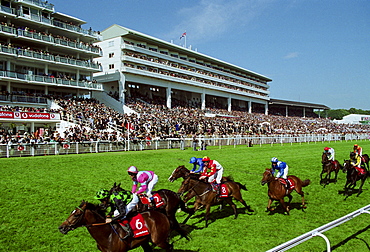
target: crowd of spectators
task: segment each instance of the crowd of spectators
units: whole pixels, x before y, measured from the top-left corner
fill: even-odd
[[[287,134],[297,136],[301,134],[322,134],[335,133],[339,134],[354,133],[370,133],[370,126],[357,124],[337,124],[326,118],[314,118],[290,117],[233,111],[229,111],[221,109],[210,109],[204,110],[176,105],[172,110],[161,104],[153,104],[136,99],[127,99],[126,104],[136,113],[126,114],[120,113],[94,99],[74,98],[54,98],[54,102],[61,107],[53,110],[46,108],[31,108],[12,106],[1,106],[0,111],[18,111],[39,112],[60,113],[62,118],[67,121],[74,122],[74,126],[69,127],[63,132],[57,132],[51,128],[42,135],[32,132],[23,136],[21,141],[34,141],[38,142],[49,141],[68,141],[72,142],[103,141],[145,140],[175,138],[190,138],[194,136],[211,137],[221,137],[246,136]],[[20,140],[20,133],[17,137],[2,128],[0,144],[15,139]]]

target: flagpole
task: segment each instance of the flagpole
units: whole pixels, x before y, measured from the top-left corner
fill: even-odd
[[[185,34],[185,42],[184,40],[185,44],[184,45],[186,49],[186,46],[187,34]]]

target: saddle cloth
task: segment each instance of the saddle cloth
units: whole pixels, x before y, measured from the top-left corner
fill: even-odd
[[[366,172],[364,168],[359,167],[355,167],[355,168],[358,172],[358,175],[364,175]]]
[[[156,193],[152,195],[154,196],[153,197],[156,204],[156,208],[160,207],[160,206],[164,205],[164,202],[161,196],[157,193]],[[150,205],[150,203],[151,203],[149,198],[145,195],[141,194],[139,197],[142,203],[145,204]]]
[[[128,222],[133,232],[133,237],[136,238],[147,235],[151,234],[150,233],[146,224],[145,221],[140,213],[128,220],[123,220],[118,223],[123,226]]]
[[[295,188],[295,184],[293,180],[289,178],[288,179],[290,185],[289,190],[293,190]],[[284,185],[285,187],[287,183],[286,183],[285,179],[281,178],[279,178],[280,183]]]
[[[219,197],[221,198],[225,197],[229,197],[228,194],[228,188],[225,184],[221,184],[220,193]]]

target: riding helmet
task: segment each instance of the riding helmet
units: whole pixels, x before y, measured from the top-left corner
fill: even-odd
[[[196,157],[192,157],[189,162],[189,163],[193,164],[196,163],[197,160]]]
[[[208,156],[204,156],[202,159],[203,163],[204,162],[208,161],[209,163],[210,159]]]
[[[133,173],[137,174],[138,173],[138,169],[134,166],[130,166],[128,169],[128,173]]]
[[[275,157],[274,156],[271,160],[272,163],[277,163],[278,161],[279,160]]]
[[[327,151],[331,148],[328,147],[325,147],[324,150]]]
[[[105,189],[102,189],[97,192],[95,197],[93,198],[95,199],[100,199],[98,200],[103,199],[105,199],[103,198],[109,197],[109,191]]]

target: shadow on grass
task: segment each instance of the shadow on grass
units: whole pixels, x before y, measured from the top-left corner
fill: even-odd
[[[324,186],[322,187],[324,188],[328,185],[332,183],[336,184],[337,183],[337,179],[330,179],[324,178],[320,180],[320,185]]]
[[[331,247],[331,250],[335,250],[335,249],[339,248],[344,245],[348,242],[354,239],[359,239],[357,240],[363,241],[369,251],[370,249],[370,247],[368,242],[361,238],[358,238],[357,236],[369,230],[370,229],[370,225],[369,225],[363,229],[360,230],[354,234],[346,238],[346,239]],[[325,252],[327,251],[326,249]]]
[[[227,205],[223,205],[221,211],[220,208],[221,204],[219,204],[211,207],[211,208],[208,221],[208,226],[219,219],[227,218],[231,216],[234,216],[234,212],[231,206]],[[191,220],[197,220],[190,225],[186,224],[187,228],[186,229],[189,233],[194,230],[201,229],[205,228],[205,209],[203,206],[202,208],[195,212],[193,216],[188,220],[188,222]],[[237,211],[238,215],[243,214],[251,215],[256,213],[254,212],[248,212],[247,208],[243,207],[237,207]],[[202,224],[198,228],[197,224]]]
[[[352,189],[348,190],[342,189],[344,190],[338,190],[338,194],[345,196],[344,200],[345,200],[349,197],[353,195],[360,196],[363,192],[364,191],[369,189],[362,189],[362,190],[359,194],[359,189]]]
[[[283,208],[281,204],[276,202],[274,207],[275,207],[274,211],[269,211],[268,215],[280,214],[287,215],[288,215]],[[289,207],[290,211],[290,215],[292,210],[303,210],[301,211],[305,212],[305,208],[302,207],[301,203],[290,203]],[[307,207],[307,202],[305,202],[306,204]]]

